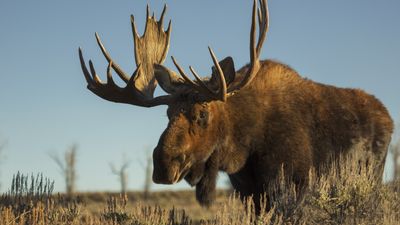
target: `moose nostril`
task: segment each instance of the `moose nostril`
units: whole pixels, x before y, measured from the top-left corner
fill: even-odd
[[[183,164],[184,163],[186,159],[186,155],[185,154],[181,154],[181,155],[177,157],[178,162],[181,164]]]

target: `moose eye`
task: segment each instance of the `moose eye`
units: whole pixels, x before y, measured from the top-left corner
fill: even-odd
[[[204,111],[200,111],[199,118],[202,119],[206,119],[207,117],[207,113]]]
[[[179,163],[183,164],[184,163],[186,159],[186,155],[184,154],[182,154],[180,155],[176,157],[175,156],[175,161],[176,159]]]
[[[202,128],[206,128],[208,124],[208,112],[206,111],[200,111],[198,117],[198,122],[197,120],[198,126],[199,124]]]

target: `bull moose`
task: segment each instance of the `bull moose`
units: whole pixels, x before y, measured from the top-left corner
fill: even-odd
[[[153,153],[153,182],[164,184],[174,184],[184,179],[191,185],[196,187],[196,197],[203,206],[213,203],[218,170],[227,173],[234,188],[243,196],[260,196],[282,167],[286,171],[290,171],[291,177],[296,183],[306,180],[310,168],[317,168],[328,162],[332,155],[349,152],[355,144],[362,143],[366,151],[371,152],[380,163],[377,173],[382,176],[385,159],[393,128],[393,122],[384,105],[373,96],[357,89],[346,89],[318,83],[301,77],[297,72],[286,65],[272,60],[259,60],[260,53],[269,27],[267,0],[254,0],[252,10],[252,19],[250,33],[250,63],[236,72],[231,56],[219,61],[210,47],[209,50],[213,64],[211,77],[201,78],[193,68],[189,67],[195,79],[191,80],[173,56],[172,60],[178,70],[178,74],[162,65],[168,52],[171,29],[171,20],[166,31],[163,26],[166,8],[165,6],[159,20],[149,14],[148,7],[146,26],[143,37],[138,35],[133,16],[131,20],[135,49],[135,60],[137,67],[132,76],[127,75],[111,57],[96,32],[97,43],[108,62],[107,73],[107,82],[102,82],[97,74],[90,60],[88,70],[80,48],[79,53],[81,67],[86,80],[88,89],[105,100],[145,107],[167,105],[168,126],[161,135]],[[112,69],[126,83],[126,87],[118,87],[112,77]],[[158,83],[167,95],[154,97],[154,91]]]

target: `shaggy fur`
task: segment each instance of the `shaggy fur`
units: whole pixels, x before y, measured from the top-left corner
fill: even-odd
[[[217,151],[215,151],[210,157],[205,164],[205,167],[204,172],[201,179],[196,185],[196,198],[199,202],[202,205],[208,207],[212,204],[215,199],[216,195],[216,182],[218,174],[219,166],[219,155]]]
[[[209,205],[215,197],[216,168],[227,173],[235,190],[245,197],[252,195],[257,199],[265,191],[270,181],[274,179],[282,166],[296,183],[301,183],[307,179],[308,171],[313,167],[318,168],[327,163],[333,156],[350,151],[352,146],[362,144],[368,152],[372,152],[376,159],[381,162],[380,167],[376,168],[377,176],[382,177],[385,159],[393,128],[393,123],[386,109],[379,100],[361,90],[339,88],[314,82],[301,77],[293,70],[287,66],[273,61],[262,61],[260,70],[250,85],[229,97],[226,102],[214,101],[205,101],[196,93],[179,93],[179,101],[169,106],[168,113],[170,122],[154,152],[154,181],[160,183],[174,183],[184,178],[192,185],[196,185],[196,197],[202,204]],[[238,76],[245,73],[247,66],[237,72]]]

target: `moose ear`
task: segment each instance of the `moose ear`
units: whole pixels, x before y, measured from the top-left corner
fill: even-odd
[[[154,64],[154,75],[160,86],[164,91],[170,94],[173,94],[177,92],[184,83],[184,80],[176,74],[176,73],[162,65],[158,64]]]
[[[228,87],[235,79],[236,72],[235,71],[234,63],[232,57],[226,57],[226,58],[220,61],[219,64],[224,74],[225,80]],[[212,69],[211,83],[213,84],[217,84],[218,82],[218,77],[217,75],[215,66],[213,66]]]

